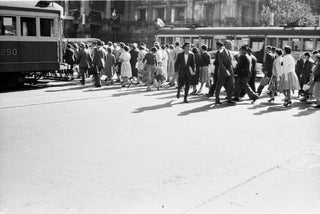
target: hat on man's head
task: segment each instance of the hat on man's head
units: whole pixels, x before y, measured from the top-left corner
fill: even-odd
[[[247,51],[247,46],[244,46],[244,45],[240,47],[239,50],[243,50]]]
[[[216,44],[218,46],[223,46],[223,43],[221,41],[217,41]]]

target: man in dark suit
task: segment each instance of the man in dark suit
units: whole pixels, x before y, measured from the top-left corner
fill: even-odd
[[[100,76],[103,69],[104,69],[106,60],[107,54],[105,50],[102,46],[103,45],[101,41],[97,41],[97,46],[94,50],[93,59],[93,67],[95,68],[94,71],[93,75],[94,77],[95,87],[101,87],[101,81]]]
[[[271,51],[272,47],[271,46],[267,46],[266,49],[266,55],[265,62],[263,66],[264,70],[265,78],[269,78],[267,79],[270,80],[270,79],[272,75],[272,70],[273,64],[275,57],[272,53]],[[263,88],[267,85],[269,81],[262,81],[261,81],[259,86],[258,87],[257,92],[260,96],[261,95]]]
[[[185,89],[184,100],[185,103],[189,103],[187,99],[189,90],[191,75],[194,75],[195,62],[193,53],[190,50],[190,43],[186,42],[183,46],[184,52],[178,54],[175,63],[175,72],[178,72],[178,86],[177,97],[179,100],[180,96],[180,90],[182,89],[183,85],[185,85]]]
[[[231,53],[230,52],[232,44],[231,41],[227,40],[225,42],[225,47],[222,47],[219,52],[218,57],[218,68],[219,66],[218,73],[218,78],[215,93],[216,100],[215,101],[216,104],[221,104],[220,99],[219,97],[222,86],[225,86],[227,94],[227,103],[232,104],[234,104],[234,100],[233,102],[232,98],[234,87],[234,73],[232,63]]]
[[[242,46],[239,51],[240,51],[240,55],[238,59],[238,63],[236,68],[236,72],[238,76],[238,80],[235,89],[234,97],[235,96],[234,100],[236,101],[240,101],[239,97],[242,90],[244,90],[252,101],[253,102],[259,98],[252,90],[249,85],[249,79],[251,76],[250,58],[249,57],[247,53],[247,48],[246,46]]]
[[[208,97],[213,97],[217,84],[219,68],[218,57],[219,59],[219,52],[222,48],[223,47],[223,43],[220,41],[219,40],[216,44],[217,48],[217,51],[215,55],[215,61],[213,62],[214,68],[214,78],[213,76],[214,81],[212,85],[210,87],[208,94],[205,95]]]

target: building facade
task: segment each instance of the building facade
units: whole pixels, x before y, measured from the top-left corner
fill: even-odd
[[[64,31],[65,37],[94,37],[102,39],[104,41],[112,41],[117,42],[122,41],[131,43],[134,42],[150,44],[154,41],[156,32],[160,28],[156,23],[160,18],[162,24],[168,25],[174,27],[200,27],[209,26],[213,27],[236,26],[258,26],[259,22],[259,12],[261,4],[267,0],[164,0],[160,1],[150,0],[126,1],[109,0],[103,1],[83,0],[75,1],[67,0],[55,1],[65,8],[65,18]],[[304,0],[311,4],[311,3],[320,1]]]

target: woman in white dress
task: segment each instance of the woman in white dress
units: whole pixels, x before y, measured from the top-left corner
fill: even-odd
[[[291,54],[291,47],[285,45],[284,50],[283,65],[282,74],[280,74],[279,88],[278,89],[279,91],[284,93],[285,97],[285,101],[283,105],[287,107],[291,106],[292,103],[291,98],[291,94],[290,96],[291,91],[298,90],[300,89],[300,86],[298,78],[295,72],[295,61],[292,55]]]
[[[129,52],[129,47],[125,45],[124,50],[121,54],[119,58],[119,60],[121,63],[121,71],[122,87],[125,87],[128,83],[128,87],[130,87],[131,84],[130,79],[132,76],[132,71],[130,61],[131,56]]]

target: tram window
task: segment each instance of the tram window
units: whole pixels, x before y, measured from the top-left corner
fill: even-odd
[[[35,18],[21,17],[21,35],[24,36],[36,36],[36,20]]]
[[[0,16],[0,29],[1,27],[0,35],[3,36],[16,36],[16,17],[4,16]]]
[[[277,46],[276,42],[276,38],[268,38],[267,41],[267,45],[273,46],[276,47]]]
[[[167,44],[173,44],[173,38],[171,37],[167,37]]]
[[[279,48],[283,48],[288,45],[289,45],[289,39],[285,38],[286,39],[281,38],[280,37],[279,42],[277,47]]]
[[[304,43],[304,50],[306,51],[310,51],[314,50],[314,43],[313,39],[302,39],[304,40],[303,45]]]
[[[300,49],[301,45],[299,44],[301,44],[300,39],[292,39],[292,50],[295,51],[300,51]]]
[[[55,20],[51,19],[40,18],[40,35],[46,37],[50,37],[54,36],[54,21]]]
[[[316,42],[316,50],[320,50],[320,39],[317,39]]]

